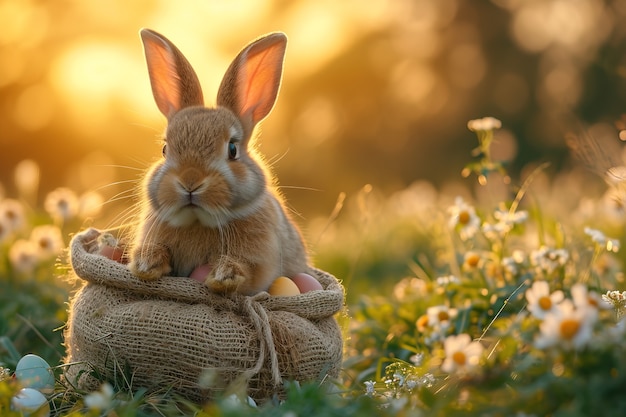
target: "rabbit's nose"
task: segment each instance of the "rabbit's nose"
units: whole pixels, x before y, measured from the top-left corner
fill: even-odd
[[[178,179],[178,183],[183,191],[191,193],[199,189],[203,185],[205,176],[197,169],[193,168],[187,168],[179,175]]]
[[[187,169],[178,177],[177,184],[180,191],[184,196],[190,200],[190,203],[192,203],[195,195],[202,191],[202,190],[205,185],[205,177],[201,174],[199,170],[193,169],[189,168],[191,169]]]
[[[203,207],[203,208],[214,207],[225,207],[230,203],[232,196],[230,189],[227,183],[219,172],[215,170],[208,170],[204,171],[193,168],[188,168],[177,175],[177,185],[178,199],[183,205]]]
[[[180,183],[180,185],[184,193],[191,195],[199,191],[203,184],[201,183]]]

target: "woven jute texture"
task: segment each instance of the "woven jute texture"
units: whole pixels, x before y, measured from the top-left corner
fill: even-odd
[[[303,382],[338,376],[342,359],[342,334],[334,317],[343,307],[344,297],[343,288],[333,276],[316,269],[308,271],[318,279],[324,289],[288,297],[275,297],[263,292],[251,297],[236,294],[225,296],[212,293],[203,284],[188,278],[166,277],[153,281],[143,281],[132,275],[126,266],[95,253],[100,232],[94,228],[75,235],[71,244],[71,263],[75,275],[86,282],[71,300],[65,339],[67,351],[65,378],[78,389],[93,390],[100,384],[93,374],[94,370],[109,379],[120,380],[124,374],[131,389],[145,388],[151,391],[170,391],[194,401],[207,401],[232,384],[245,384],[248,393],[255,401],[283,395],[283,381],[288,380]]]

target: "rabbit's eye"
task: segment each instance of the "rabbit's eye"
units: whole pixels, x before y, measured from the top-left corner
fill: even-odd
[[[164,158],[166,156],[166,152],[167,146],[168,145],[164,144],[162,150],[162,154]]]
[[[232,141],[228,143],[228,153],[229,159],[234,160],[238,159],[239,155],[239,149],[237,143],[236,143]]]

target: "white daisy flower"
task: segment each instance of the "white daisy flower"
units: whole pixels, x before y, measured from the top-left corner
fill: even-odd
[[[607,303],[613,306],[622,308],[626,307],[626,291],[621,292],[613,290],[615,291],[607,291],[607,293],[602,296],[602,300]]]
[[[433,306],[428,308],[426,312],[426,316],[428,317],[428,326],[436,330],[447,330],[451,325],[452,320],[457,317],[458,312],[456,309],[443,305],[438,306]]]
[[[427,284],[424,280],[417,278],[413,277],[411,278],[406,278],[402,280],[395,285],[393,291],[394,296],[397,300],[402,301],[408,298],[417,296],[421,296],[427,292]]]
[[[505,236],[510,230],[510,226],[502,222],[492,223],[485,222],[481,227],[482,231],[488,239],[492,239],[501,238]]]
[[[465,202],[462,197],[458,196],[455,200],[455,205],[449,208],[448,211],[450,215],[449,223],[450,227],[454,229],[458,228],[459,237],[464,240],[471,239],[478,231],[480,227],[480,219],[476,214],[474,207]]]
[[[540,325],[540,334],[535,341],[535,346],[540,349],[543,349],[555,346],[560,346],[566,349],[573,349],[577,350],[583,348],[591,341],[593,325],[597,316],[592,313],[591,309],[585,308],[576,308],[574,304],[571,300],[567,299],[560,303],[557,307],[556,311],[547,314],[544,320]]]
[[[364,382],[366,389],[366,395],[369,396],[373,396],[375,393],[375,386],[376,382],[371,380],[369,380]]]
[[[44,260],[48,260],[55,257],[61,253],[64,247],[64,243],[61,231],[57,226],[51,225],[42,225],[34,228],[31,233],[30,240],[37,246],[40,259]]]
[[[510,257],[504,257],[501,262],[502,266],[506,272],[513,276],[517,275],[520,271],[520,267],[524,266],[525,256],[523,251],[519,250],[515,250]]]
[[[530,257],[531,264],[537,267],[542,271],[550,274],[556,270],[556,269],[565,265],[569,259],[569,252],[565,249],[552,249],[544,246],[537,250],[532,251]]]
[[[620,243],[618,239],[614,239],[606,237],[601,231],[587,227],[584,227],[584,233],[591,237],[592,241],[593,241],[600,246],[605,248],[608,252],[618,252],[620,247]]]
[[[475,251],[469,251],[464,254],[463,268],[469,270],[475,270],[476,268],[480,268],[484,265],[485,261],[483,254]]]
[[[604,300],[602,296],[595,292],[591,291],[582,283],[577,283],[572,287],[571,292],[572,299],[576,308],[585,309],[590,309],[597,313],[599,309],[608,309],[612,306]]]
[[[467,125],[468,129],[475,132],[480,131],[490,131],[496,129],[502,128],[502,123],[500,120],[493,117],[484,117],[480,119],[476,119],[468,121]]]
[[[626,291],[621,292],[613,290],[615,291],[607,291],[607,293],[602,295],[602,300],[607,304],[613,307],[616,313],[617,320],[620,320],[623,316],[626,311]]]
[[[452,335],[446,338],[444,342],[445,359],[441,367],[442,371],[447,373],[458,372],[464,373],[469,372],[477,368],[484,350],[483,346],[478,341],[472,341],[468,334],[461,334],[459,335]]]
[[[527,221],[528,217],[528,211],[520,210],[512,212],[509,210],[499,210],[499,209],[494,212],[494,218],[501,224],[503,229],[512,229],[515,225],[523,223]]]
[[[460,282],[459,278],[453,275],[449,275],[447,276],[441,276],[437,278],[436,278],[435,282],[437,286],[442,287],[447,286],[451,284],[455,284]]]
[[[15,270],[24,274],[32,273],[39,263],[39,252],[37,246],[31,241],[23,239],[19,239],[14,242],[9,251],[9,259],[12,265]]]
[[[78,214],[79,206],[78,198],[75,192],[68,188],[60,187],[49,193],[44,202],[44,208],[53,218],[62,222],[65,222],[73,218]]]
[[[2,222],[5,226],[9,228],[10,232],[17,231],[23,227],[25,223],[25,211],[23,205],[18,200],[10,199],[5,199],[0,202],[0,218]]]
[[[527,310],[535,317],[543,320],[549,312],[550,313],[555,312],[559,303],[563,302],[564,296],[563,292],[559,290],[552,293],[550,293],[549,286],[546,281],[535,281],[531,287],[531,288],[526,291],[525,296],[528,303]]]

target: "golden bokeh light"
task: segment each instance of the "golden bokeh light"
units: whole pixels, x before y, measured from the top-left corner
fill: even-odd
[[[117,112],[130,112],[139,124],[153,119],[145,116],[152,114],[148,110],[152,102],[146,82],[139,49],[110,40],[98,38],[82,38],[68,45],[65,49],[52,63],[50,73],[50,82],[72,118],[74,127],[80,129],[80,133],[90,135],[95,128],[103,128],[114,120]]]
[[[50,123],[54,115],[54,108],[53,95],[48,85],[44,84],[35,84],[23,90],[17,98],[13,111],[14,120],[26,131],[35,131],[43,128]]]
[[[135,180],[159,153],[158,139],[167,122],[153,102],[138,31],[146,26],[165,34],[182,50],[198,73],[207,105],[214,105],[219,82],[231,59],[247,42],[269,31],[285,31],[289,38],[283,84],[276,108],[261,129],[259,148],[273,164],[288,197],[299,211],[328,213],[340,192],[356,193],[366,184],[392,192],[421,179],[444,184],[457,177],[473,146],[473,135],[465,128],[467,120],[491,115],[503,121],[502,151],[516,169],[541,156],[542,146],[565,153],[564,134],[572,120],[619,119],[626,97],[622,44],[626,31],[617,23],[626,19],[626,0],[501,0],[466,2],[459,0],[375,0],[370,2],[315,0],[277,1],[157,0],[90,2],[75,0],[63,3],[22,0],[0,0],[0,184],[11,191],[13,170],[22,159],[34,160],[41,169],[42,188],[69,186],[87,189],[118,181]]]
[[[317,97],[309,101],[304,109],[294,122],[294,136],[304,144],[304,146],[314,149],[323,142],[332,139],[338,132],[338,123],[337,116],[339,112],[334,103],[326,97]]]
[[[574,51],[580,51],[593,46],[604,39],[610,32],[612,16],[603,0],[582,0],[573,2],[568,0],[556,0],[548,1],[534,0],[527,2],[518,2],[514,16],[513,33],[516,40],[524,49],[533,52],[542,51],[554,45],[561,46]]]
[[[50,23],[49,16],[44,6],[28,0],[4,0],[0,4],[0,27],[2,27],[2,31],[0,31],[0,45],[15,45],[24,48],[37,47],[48,34]]]

